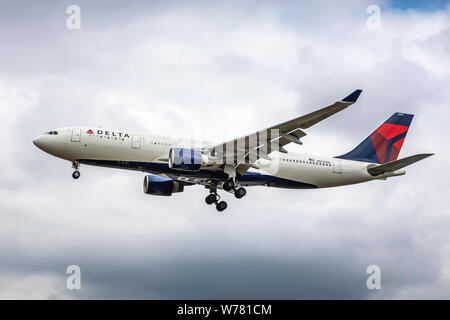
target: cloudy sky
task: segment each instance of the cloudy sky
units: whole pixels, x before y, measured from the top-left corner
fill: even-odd
[[[384,299],[450,298],[450,225],[448,156],[450,105],[450,7],[446,1],[352,1],[338,4],[334,1],[213,1],[0,1],[0,98],[2,139],[0,175],[0,298],[71,298],[170,298],[265,298],[276,299],[329,298]],[[298,116],[337,101],[359,87],[364,90],[357,104],[308,130],[303,147],[293,146],[289,150],[334,156],[350,150],[396,110],[416,114],[400,157],[423,152],[437,152],[434,156],[408,168],[406,176],[335,189],[313,190],[288,190],[251,187],[243,200],[224,195],[230,206],[222,215],[204,203],[206,189],[194,186],[169,198],[142,194],[142,173],[83,166],[81,179],[73,181],[71,164],[44,153],[30,143],[34,137],[50,129],[63,126],[107,126],[151,133],[187,136],[218,141],[248,133]],[[66,289],[66,267],[79,264],[82,274],[82,290]],[[81,30],[68,30],[66,8],[73,3],[81,7]],[[367,290],[367,266],[378,265],[381,269],[381,290]],[[371,4],[381,7],[380,25],[367,24]]]

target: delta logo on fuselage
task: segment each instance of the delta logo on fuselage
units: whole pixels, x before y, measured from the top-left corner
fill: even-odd
[[[97,130],[96,134],[99,135],[109,136],[113,137],[122,138],[130,138],[130,136],[126,133],[115,131],[101,130]],[[85,133],[90,134],[94,134],[94,131],[90,129]]]

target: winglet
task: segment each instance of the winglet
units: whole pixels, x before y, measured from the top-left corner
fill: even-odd
[[[342,100],[340,101],[347,102],[355,103],[360,95],[362,91],[363,90],[358,89],[346,97]]]

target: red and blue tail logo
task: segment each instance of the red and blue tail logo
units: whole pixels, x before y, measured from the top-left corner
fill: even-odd
[[[353,150],[341,156],[335,157],[338,158],[377,163],[381,164],[392,161],[397,159],[400,151],[413,118],[413,114],[395,113],[384,123],[379,127],[368,137],[363,141]]]

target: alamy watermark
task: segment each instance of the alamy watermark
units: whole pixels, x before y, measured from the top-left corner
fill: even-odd
[[[379,6],[377,5],[369,5],[366,10],[367,14],[370,14],[366,21],[366,25],[368,29],[373,30],[380,30],[381,26],[381,10]]]
[[[66,288],[70,290],[75,290],[73,289],[80,290],[81,288],[81,268],[77,265],[69,265],[66,270],[66,274],[70,274],[69,275],[66,280]]]
[[[66,10],[66,13],[70,15],[69,16],[66,21],[66,26],[68,30],[77,30],[81,29],[81,10],[79,6],[77,5],[69,5]]]
[[[371,275],[367,278],[366,285],[369,290],[377,289],[381,289],[381,268],[377,265],[371,265],[367,267],[366,272],[366,273]]]

